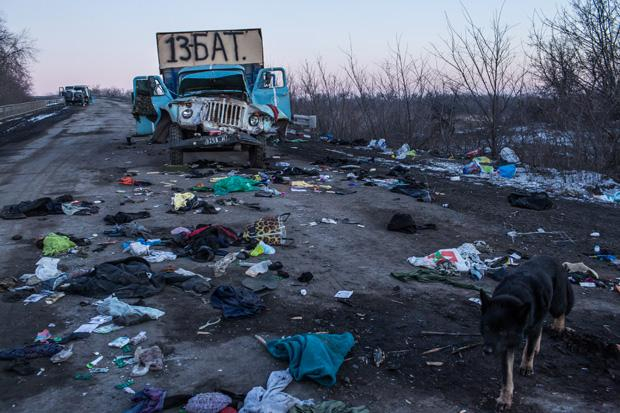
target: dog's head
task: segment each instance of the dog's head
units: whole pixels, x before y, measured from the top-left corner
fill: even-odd
[[[529,305],[522,302],[517,297],[506,295],[502,295],[491,298],[484,290],[480,290],[481,308],[482,313],[481,320],[481,332],[484,341],[483,350],[486,354],[499,354],[520,344],[523,338],[525,328],[529,314]]]

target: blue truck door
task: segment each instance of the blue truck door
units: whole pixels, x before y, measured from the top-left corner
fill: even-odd
[[[291,108],[289,91],[287,83],[286,72],[283,68],[264,68],[259,71],[252,92],[252,102],[258,104],[273,105],[277,107],[278,111],[285,115],[289,119],[291,119]]]
[[[172,100],[172,96],[164,84],[160,76],[138,76],[133,79],[132,108],[132,113],[136,120],[136,135],[141,136],[152,134],[156,125],[159,121],[163,110],[167,107],[168,103]]]

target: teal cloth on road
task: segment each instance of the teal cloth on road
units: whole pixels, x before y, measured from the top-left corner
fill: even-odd
[[[257,186],[260,182],[241,176],[232,176],[225,178],[218,181],[213,185],[213,189],[216,195],[225,195],[231,192],[244,192],[255,191],[259,189]]]
[[[267,348],[271,355],[281,360],[289,360],[289,370],[294,379],[299,381],[305,378],[310,379],[324,386],[333,386],[336,382],[336,375],[347,354],[355,343],[352,334],[347,332],[342,334],[302,334],[267,342]]]

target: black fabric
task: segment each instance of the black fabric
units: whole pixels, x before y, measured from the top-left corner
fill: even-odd
[[[536,192],[534,193],[511,193],[508,197],[508,202],[514,207],[529,209],[540,211],[551,209],[553,205],[553,203],[546,192]]]
[[[415,233],[417,230],[432,229],[436,229],[436,224],[425,224],[421,226],[417,225],[410,214],[397,213],[392,216],[390,221],[387,226],[387,230],[393,231],[411,234]]]
[[[143,298],[155,295],[163,291],[166,284],[171,284],[187,291],[191,291],[201,294],[208,292],[211,288],[210,283],[202,277],[195,275],[182,275],[174,273],[154,273],[147,261],[139,257],[128,257],[120,260],[105,262],[96,266],[90,273],[69,280],[70,285],[62,290],[67,292],[92,297],[103,297],[113,294],[120,298]],[[140,320],[127,320],[123,322],[130,324]]]
[[[198,294],[203,294],[207,292],[211,289],[211,284],[205,279],[197,275],[183,275],[175,273],[163,273],[166,284],[172,284],[177,287],[185,291],[189,291],[194,292]]]
[[[213,260],[217,251],[221,248],[227,248],[231,245],[239,245],[239,239],[234,231],[227,227],[219,225],[201,225],[189,234],[176,238],[176,242],[184,248],[184,254],[191,257],[194,261],[205,262]]]
[[[415,198],[419,201],[426,202],[431,202],[432,200],[431,195],[429,190],[421,188],[419,184],[406,184],[404,185],[398,185],[391,189],[391,192],[395,193],[402,194]]]
[[[74,201],[72,195],[64,195],[54,199],[47,197],[38,199],[31,201],[24,201],[17,204],[4,206],[0,212],[0,217],[4,219],[21,219],[34,216],[56,215],[63,214],[62,203]]]
[[[306,169],[293,166],[288,166],[281,169],[276,172],[277,175],[284,176],[317,176],[321,173],[316,169]]]
[[[313,278],[313,274],[310,272],[303,272],[297,279],[298,281],[306,283],[310,282]]]
[[[142,298],[152,296],[162,291],[165,285],[163,276],[153,273],[149,263],[140,257],[129,257],[120,260],[105,262],[96,266],[90,273],[71,279],[69,286],[64,290],[67,292],[92,297],[104,297],[113,293],[120,298],[128,298],[137,297]]]
[[[104,220],[107,224],[111,225],[128,223],[134,220],[139,219],[148,218],[152,215],[147,211],[140,212],[134,213],[129,213],[119,212],[114,215],[105,215]]]
[[[265,307],[260,297],[253,292],[247,289],[237,289],[231,286],[223,285],[217,288],[212,294],[210,299],[211,303],[214,308],[222,310],[224,318],[237,318],[251,316],[256,314],[264,309]]]
[[[63,347],[59,344],[53,342],[51,343],[39,343],[11,349],[6,349],[0,350],[0,360],[35,359],[33,358],[50,357],[62,351]]]

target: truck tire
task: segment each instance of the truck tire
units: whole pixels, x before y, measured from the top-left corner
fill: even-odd
[[[265,138],[260,138],[261,145],[254,146],[250,146],[249,151],[249,159],[251,168],[264,168],[265,164],[265,156],[266,142]]]
[[[171,125],[171,121],[169,116],[165,115],[162,112],[162,117],[158,123],[156,127],[150,142],[153,143],[161,144],[165,143],[169,136],[169,130]],[[150,119],[147,115],[147,119],[148,119],[154,122],[157,119]]]
[[[172,146],[172,145],[180,143],[183,139],[183,135],[181,129],[178,125],[171,125],[168,129],[168,144]],[[177,150],[169,149],[170,163],[172,165],[183,165],[183,150]]]
[[[289,123],[287,120],[281,120],[283,121],[279,121],[276,123],[277,129],[277,134],[276,136],[281,139],[284,139],[286,136],[287,130]]]

